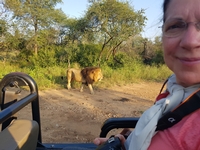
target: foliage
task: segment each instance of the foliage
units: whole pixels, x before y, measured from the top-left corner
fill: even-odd
[[[87,18],[88,22],[88,30],[94,34],[92,35],[96,37],[96,42],[101,43],[102,43],[102,46],[101,51],[99,55],[99,62],[101,59],[103,51],[110,49],[111,53],[112,51],[113,56],[115,56],[117,48],[125,41],[130,37],[139,34],[142,30],[145,24],[146,17],[144,15],[143,17],[144,11],[145,10],[134,11],[133,6],[132,8],[128,2],[121,2],[117,0],[102,0],[98,1],[93,1],[90,7],[89,7],[85,17]]]
[[[78,19],[71,18],[67,20],[66,24],[63,25],[61,29],[60,34],[62,37],[62,43],[67,44],[82,43],[82,42],[84,39],[84,34],[86,34],[85,29],[86,31],[87,25],[87,23],[85,19],[84,18]]]
[[[116,55],[116,56],[111,58],[107,63],[109,67],[113,68],[111,69],[123,68],[133,61],[131,58],[132,57],[129,57],[126,53],[120,52],[117,54]]]
[[[102,81],[98,83],[94,84],[99,86],[100,87],[104,87],[116,85],[122,85],[127,84],[144,81],[144,80],[149,81],[162,82],[172,74],[172,72],[164,65],[157,67],[159,66],[147,66],[143,64],[139,61],[137,60],[133,60],[135,61],[122,68],[113,69],[108,66],[105,65],[101,66],[104,77]],[[67,81],[66,80],[65,75],[66,77],[66,71],[67,67],[59,66],[54,66],[43,68],[39,66],[36,66],[33,68],[24,67],[22,68],[17,65],[11,65],[7,63],[1,62],[0,63],[0,78],[2,78],[7,74],[11,72],[23,72],[29,74],[35,80],[39,87],[39,90],[53,88],[66,88],[65,86]],[[76,66],[71,66],[74,67]]]
[[[57,63],[60,65],[64,66],[68,66],[68,68],[71,67],[71,64],[76,63],[77,56],[80,50],[78,46],[75,44],[69,44],[66,46],[60,46],[55,49],[56,53],[55,54],[56,60],[57,58]]]
[[[20,29],[26,32],[23,33],[29,33],[31,37],[31,40],[32,44],[28,48],[33,49],[35,54],[37,55],[39,46],[38,41],[38,32],[43,29],[51,27],[54,25],[56,25],[66,19],[66,17],[62,11],[54,8],[57,3],[61,3],[63,1],[61,0],[32,0],[31,2],[27,0],[17,0],[19,1],[13,0],[6,0],[5,3],[5,7],[11,11],[13,12],[13,19],[18,25],[19,23],[19,29]],[[29,31],[31,30],[32,32]]]
[[[80,65],[80,66],[84,67],[89,66],[98,66],[98,55],[100,51],[100,45],[94,44],[84,44],[86,45],[80,44],[79,46],[80,50],[77,54],[75,61],[79,63]]]
[[[7,32],[7,28],[8,28],[6,24],[7,24],[5,20],[0,19],[0,37],[1,37]]]
[[[152,61],[154,64],[161,65],[159,64],[164,64],[163,54],[162,45],[161,37],[156,37],[154,41],[153,47],[154,49],[154,58],[153,56]]]
[[[132,7],[128,1],[114,0],[100,0],[90,1],[89,6],[83,18],[68,18],[61,10],[55,9],[56,4],[61,3],[63,0],[32,0],[31,3],[27,0],[5,0],[3,5],[0,6],[3,15],[0,15],[0,52],[0,75],[1,77],[7,73],[15,71],[19,71],[27,73],[34,77],[41,88],[50,88],[59,86],[63,87],[65,80],[61,80],[61,76],[65,76],[66,68],[71,67],[80,68],[90,66],[98,66],[102,67],[105,78],[111,84],[125,84],[142,80],[160,80],[165,79],[171,73],[164,65],[161,37],[157,37],[153,40],[143,38],[140,34],[144,27],[146,19],[143,9],[137,11]],[[105,82],[101,82],[100,85],[106,84]]]

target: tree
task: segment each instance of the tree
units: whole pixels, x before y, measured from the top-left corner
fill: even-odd
[[[32,45],[31,47],[34,51],[35,55],[37,55],[38,51],[38,31],[42,29],[48,28],[54,26],[58,23],[61,23],[64,19],[65,21],[66,17],[64,13],[60,10],[54,8],[57,4],[62,2],[62,0],[5,0],[5,7],[11,11],[13,12],[13,20],[19,24],[19,29],[26,32],[30,34],[32,34],[32,42],[31,40]]]
[[[7,32],[8,28],[8,25],[6,20],[5,19],[5,15],[7,11],[4,6],[5,5],[4,1],[1,1],[0,4],[0,42],[4,41],[2,40]]]
[[[7,32],[7,24],[5,20],[2,20],[0,19],[0,39],[1,39],[1,37],[3,37],[6,33]],[[1,40],[0,41],[1,41]]]
[[[145,24],[146,17],[144,15],[143,17],[144,11],[145,10],[134,11],[133,7],[128,3],[130,2],[121,2],[118,0],[96,0],[98,1],[92,0],[94,1],[90,1],[91,5],[86,13],[85,19],[86,17],[88,21],[88,30],[93,33],[96,39],[96,41],[102,43],[102,46],[101,51],[99,55],[99,63],[100,63],[102,56],[103,52],[107,49],[108,51],[107,53],[111,52],[112,56],[115,57],[116,52],[118,48],[124,41],[128,40],[129,37],[137,35],[142,31]]]
[[[3,14],[7,13],[6,12],[6,9],[4,7],[4,1],[2,0],[0,3],[0,17],[4,15]]]
[[[78,19],[71,18],[67,20],[65,25],[63,27],[62,25],[61,36],[63,37],[64,35],[64,39],[62,38],[62,42],[66,44],[74,44],[75,42],[78,43],[78,42],[81,43],[82,38],[85,33],[86,28],[87,24],[86,20],[84,18]]]
[[[154,64],[161,65],[159,64],[164,64],[163,52],[162,47],[162,37],[161,36],[157,36],[156,38],[155,36],[153,47],[154,51],[154,55],[153,60],[152,60]]]

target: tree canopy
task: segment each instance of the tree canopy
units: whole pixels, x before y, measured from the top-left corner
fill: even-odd
[[[90,1],[91,3],[90,7],[89,7],[85,17],[87,18],[88,22],[88,27],[90,31],[94,33],[94,35],[96,38],[96,42],[98,42],[102,43],[102,47],[101,52],[99,58],[101,59],[103,51],[107,48],[110,53],[111,51],[114,57],[118,47],[130,37],[133,36],[140,34],[143,29],[145,25],[145,20],[147,19],[144,15],[144,10],[134,11],[134,8],[128,3],[130,2],[122,2],[115,0],[103,0],[101,1]]]
[[[38,51],[38,47],[37,40],[38,36],[37,35],[39,30],[45,29],[53,26],[57,24],[57,23],[61,23],[66,19],[66,15],[60,10],[54,8],[57,4],[62,2],[62,0],[5,0],[5,7],[10,10],[13,14],[12,19],[18,24],[18,28],[19,28],[29,34],[33,34],[33,46],[32,44],[35,53],[37,56]]]
[[[88,0],[88,6],[82,17],[78,18],[69,18],[61,9],[57,9],[56,6],[62,2],[62,0],[2,0],[0,3],[0,50],[7,53],[4,58],[9,58],[12,62],[17,61],[21,66],[25,66],[29,65],[33,67],[39,65],[43,67],[58,64],[66,64],[77,63],[81,66],[107,64],[112,67],[121,66],[134,59],[138,59],[149,58],[155,62],[163,62],[162,59],[161,42],[158,37],[155,42],[153,42],[142,37],[141,33],[145,26],[146,18],[144,9],[139,10],[135,10],[133,5],[128,1],[122,0]],[[8,57],[8,53],[15,54],[15,59]]]

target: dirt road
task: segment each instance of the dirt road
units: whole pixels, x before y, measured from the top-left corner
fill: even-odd
[[[99,136],[101,126],[103,122],[107,119],[111,117],[123,117],[140,116],[142,112],[152,105],[163,83],[148,82],[144,82],[123,86],[115,86],[111,88],[106,88],[102,89],[98,88],[94,88],[95,95],[90,94],[87,88],[81,93],[78,89],[66,90],[68,89],[55,90],[55,89],[43,91],[39,91],[40,97],[40,107],[42,130],[42,138],[44,143],[55,142],[55,143],[72,142],[91,142],[95,137]],[[26,118],[28,113],[29,109],[25,108],[21,114],[22,118]]]

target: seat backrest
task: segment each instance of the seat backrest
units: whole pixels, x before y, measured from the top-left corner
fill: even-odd
[[[39,132],[39,127],[37,122],[33,120],[13,120],[13,122],[6,128],[2,131],[0,133],[0,149],[3,150],[35,150],[37,145],[38,134]]]

